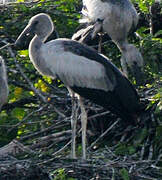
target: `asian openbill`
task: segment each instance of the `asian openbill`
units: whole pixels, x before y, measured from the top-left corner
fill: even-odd
[[[132,85],[126,77],[105,57],[99,54],[94,50],[85,45],[73,40],[62,38],[50,41],[45,43],[45,42],[49,35],[53,32],[54,28],[52,21],[49,15],[42,13],[40,13],[31,18],[28,24],[16,41],[15,45],[20,45],[26,39],[28,34],[33,33],[35,34],[29,45],[29,56],[34,66],[41,74],[52,77],[52,78],[57,77],[64,83],[66,87],[72,89],[76,93],[82,97],[86,98],[97,104],[102,106],[107,109],[108,109],[123,119],[123,121],[131,121],[137,115],[140,110],[139,102],[139,98],[136,91]],[[86,130],[87,118],[81,118],[82,124],[82,132],[83,158],[86,158]],[[73,132],[73,126],[72,129]]]

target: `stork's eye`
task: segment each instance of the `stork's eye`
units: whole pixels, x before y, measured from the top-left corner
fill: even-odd
[[[33,24],[33,26],[35,26],[40,22],[38,21],[34,21]]]

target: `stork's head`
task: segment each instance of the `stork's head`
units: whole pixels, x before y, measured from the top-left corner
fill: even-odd
[[[44,13],[39,13],[41,14],[38,14],[34,16],[30,19],[28,24],[20,35],[17,39],[15,44],[18,45],[25,40],[28,35],[33,34],[39,36],[39,38],[43,41],[45,41],[49,35],[53,32],[54,28],[53,23],[49,15],[48,15]]]

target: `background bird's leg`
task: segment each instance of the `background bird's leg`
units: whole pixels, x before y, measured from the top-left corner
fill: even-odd
[[[98,19],[94,25],[94,28],[92,34],[92,39],[94,39],[98,33],[99,36],[99,39],[98,52],[101,53],[102,39],[102,34],[103,36],[102,30],[103,20]]]
[[[82,132],[82,158],[85,159],[86,159],[86,136],[87,122],[87,115],[83,101],[83,100],[79,95],[79,102],[81,110],[81,118]]]
[[[124,56],[122,56],[120,60],[121,64],[122,70],[125,76],[128,77],[128,70],[126,61]]]
[[[98,52],[101,53],[102,49],[102,35],[104,34],[100,33],[99,34],[99,41],[98,48]]]
[[[72,136],[71,152],[72,158],[76,158],[76,134],[77,118],[78,111],[77,106],[77,100],[75,96],[75,94],[72,90],[71,92],[72,104],[72,109],[71,120]]]

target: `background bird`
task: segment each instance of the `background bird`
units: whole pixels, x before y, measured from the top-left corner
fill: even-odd
[[[129,44],[127,38],[128,35],[131,31],[134,32],[138,22],[138,15],[132,3],[128,0],[120,0],[116,1],[112,0],[83,0],[83,6],[82,11],[83,17],[80,21],[80,23],[86,23],[90,24],[91,27],[93,30],[92,36],[94,37],[94,35],[98,32],[102,31],[107,33],[115,44],[117,45],[120,50],[122,54],[121,61],[121,65],[124,73],[128,76],[130,68],[131,73],[135,78],[138,85],[142,84],[143,74],[143,66],[144,64],[142,56],[138,49],[132,44]],[[77,39],[80,35],[82,40],[88,39],[83,36],[86,34],[86,37],[89,30],[88,28],[85,28],[85,30],[83,29],[78,32],[80,33],[75,34],[72,39]],[[83,32],[83,35],[81,35],[81,32]],[[93,24],[93,28],[92,28],[92,24]]]
[[[8,88],[7,76],[5,64],[3,59],[0,55],[0,110],[1,112],[1,108],[7,101],[9,91]]]
[[[41,13],[31,18],[28,24],[16,41],[17,46],[24,42],[30,32],[35,34],[29,45],[29,56],[34,66],[41,74],[52,77],[52,78],[57,77],[64,83],[66,87],[71,89],[76,93],[82,97],[86,98],[99,105],[103,106],[105,108],[110,110],[117,115],[123,119],[123,121],[130,121],[134,119],[138,114],[141,110],[140,105],[138,94],[126,77],[109,61],[106,57],[99,54],[94,50],[85,45],[73,40],[62,38],[50,41],[45,43],[48,36],[53,32],[54,28],[51,18],[47,14]],[[84,110],[84,116],[82,119],[82,132],[83,158],[86,159],[86,127],[87,121]]]

